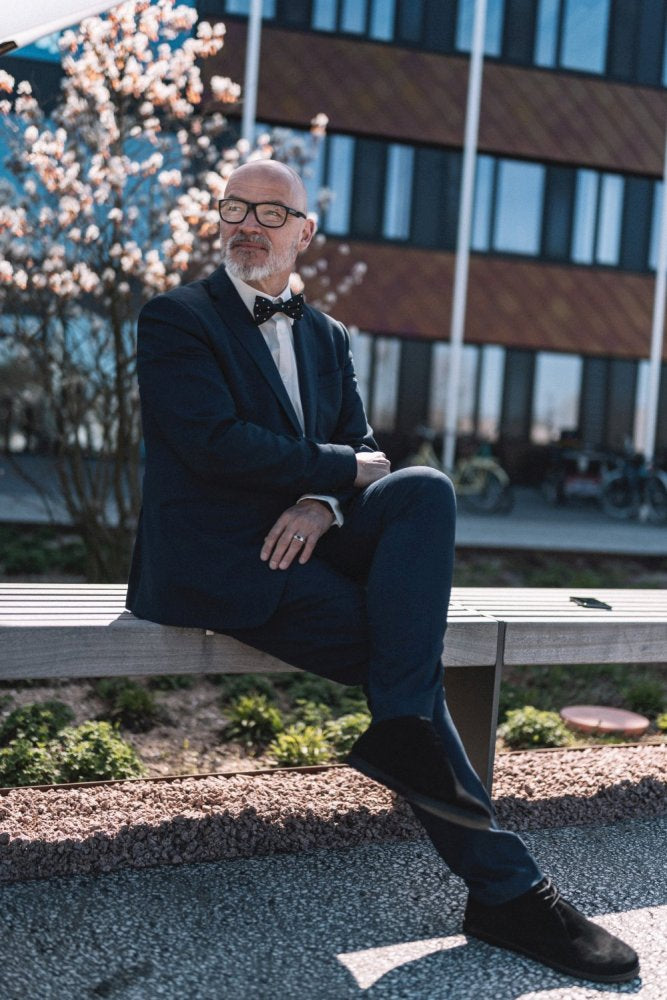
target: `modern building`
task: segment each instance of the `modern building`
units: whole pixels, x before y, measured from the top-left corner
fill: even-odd
[[[667,0],[489,0],[463,368],[460,386],[459,431],[493,441],[512,471],[524,475],[539,466],[536,449],[569,434],[589,445],[617,449],[642,446],[667,116]],[[474,0],[264,0],[257,117],[260,124],[306,131],[318,112],[329,116],[328,130],[308,183],[313,194],[323,186],[334,193],[320,220],[330,267],[307,282],[310,296],[334,292],[355,260],[368,267],[362,282],[337,298],[330,311],[354,328],[354,359],[377,436],[401,458],[417,425],[443,430],[463,136]],[[228,30],[222,54],[205,64],[205,72],[243,81],[249,0],[186,0],[206,21],[224,20]],[[43,94],[58,91],[57,47],[48,40],[0,61],[2,67],[32,80]],[[667,366],[663,366],[657,448],[667,451]]]
[[[641,448],[657,254],[667,103],[666,0],[489,0],[460,409],[460,430],[493,440],[517,468],[533,448],[570,433],[589,445],[620,449],[631,443]],[[319,224],[331,244],[349,244],[349,257],[367,264],[364,282],[334,304],[334,315],[362,331],[355,338],[355,357],[375,429],[399,443],[421,424],[442,431],[465,111],[474,0],[264,0],[257,116],[262,123],[306,130],[316,113],[326,113],[330,125],[311,182],[336,193]],[[227,24],[226,45],[211,72],[242,81],[249,0],[196,0],[201,18]],[[667,449],[667,367],[663,367],[657,449]]]

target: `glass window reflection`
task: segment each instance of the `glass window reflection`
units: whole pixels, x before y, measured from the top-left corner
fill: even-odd
[[[471,243],[472,250],[485,251],[489,250],[492,217],[494,172],[495,158],[481,154],[477,159],[476,168],[474,203]]]
[[[554,67],[557,61],[559,26],[560,0],[539,0],[537,15],[537,19],[534,60],[537,66]]]
[[[486,17],[484,50],[486,55],[499,56],[502,48],[502,35],[504,12],[504,0],[488,0]],[[467,52],[471,51],[475,3],[475,0],[463,0],[459,5],[456,33],[456,48],[460,51]]]
[[[654,183],[653,205],[649,257],[649,268],[653,270],[657,270],[660,233],[661,223],[662,203],[664,190],[664,186],[662,181]]]
[[[596,262],[604,264],[613,265],[618,264],[620,248],[623,194],[623,177],[613,174],[606,174],[601,176],[601,183],[598,224]]]
[[[538,253],[540,242],[545,169],[542,165],[509,160],[500,160],[498,164],[497,205],[493,246],[496,250],[534,255]]]
[[[314,0],[312,11],[312,26],[315,30],[332,31],[336,31],[336,10],[337,4],[336,0]]]
[[[354,140],[351,136],[335,135],[328,138],[329,154],[327,185],[333,192],[333,196],[330,206],[326,212],[325,227],[327,232],[334,235],[344,235],[350,232],[350,213],[354,151]]]
[[[365,0],[343,0],[340,27],[342,31],[347,32],[361,34],[365,32],[366,28],[366,4]]]
[[[556,441],[560,438],[561,431],[575,428],[578,423],[580,392],[583,368],[583,359],[576,355],[551,352],[537,352],[533,404],[533,415],[531,437],[535,443],[544,444]]]
[[[604,73],[609,15],[609,0],[564,0],[560,64],[566,68],[597,73]]]
[[[409,238],[414,158],[414,148],[401,144],[390,144],[388,156],[383,227],[383,234],[386,238],[405,239]]]
[[[577,180],[575,202],[575,214],[573,230],[572,251],[572,260],[577,263],[588,264],[593,263],[595,236],[595,222],[597,214],[599,176],[595,171],[582,169],[577,172]]]
[[[371,38],[388,41],[392,39],[394,35],[394,25],[396,0],[373,0],[371,10],[370,30],[369,33]]]

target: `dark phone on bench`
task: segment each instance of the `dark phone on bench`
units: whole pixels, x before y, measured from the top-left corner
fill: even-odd
[[[582,607],[587,608],[597,609],[612,610],[612,606],[595,598],[589,597],[581,597],[571,596],[570,601]]]

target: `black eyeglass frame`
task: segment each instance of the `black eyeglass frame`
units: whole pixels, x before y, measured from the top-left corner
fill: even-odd
[[[244,222],[247,217],[248,213],[252,210],[258,224],[266,228],[281,228],[286,224],[289,215],[300,218],[307,219],[307,215],[279,202],[267,201],[253,203],[241,198],[224,198],[218,201],[218,209],[219,215],[222,221],[229,225],[235,225]],[[260,220],[257,214],[257,208],[261,205],[269,205],[282,208],[287,213],[284,220],[277,225],[268,225]],[[236,202],[246,205],[246,211],[242,218],[232,223],[227,222],[222,215],[222,206],[227,202]]]

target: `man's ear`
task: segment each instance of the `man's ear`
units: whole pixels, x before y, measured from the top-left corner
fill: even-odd
[[[311,218],[306,218],[303,223],[301,234],[298,246],[298,252],[302,253],[307,249],[311,242],[316,230],[316,226],[315,221]]]

